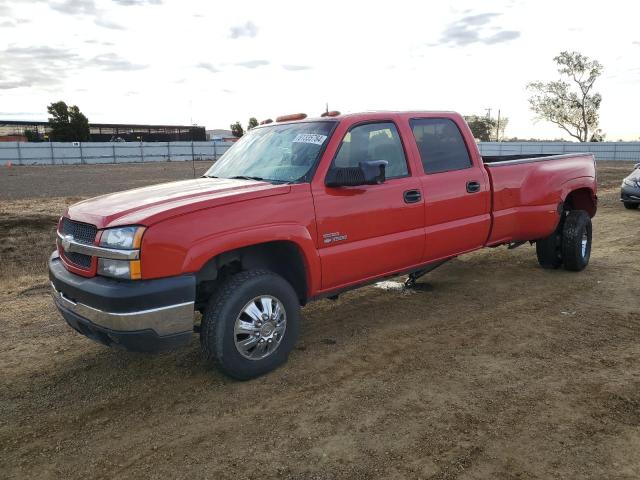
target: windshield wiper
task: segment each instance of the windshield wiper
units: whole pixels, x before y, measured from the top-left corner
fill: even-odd
[[[265,178],[254,176],[249,176],[240,175],[236,176],[228,177],[231,179],[240,179],[247,180],[264,181],[268,181],[264,179]]]

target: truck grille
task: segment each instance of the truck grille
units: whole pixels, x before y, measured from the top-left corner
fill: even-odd
[[[93,225],[72,220],[67,218],[63,218],[60,227],[60,232],[64,235],[71,235],[75,241],[87,244],[93,244],[97,233],[97,227]],[[80,268],[86,269],[90,269],[92,260],[91,256],[74,252],[65,252],[63,254],[66,259],[71,263]]]
[[[71,235],[75,241],[88,244],[93,244],[97,233],[97,227],[93,225],[81,222],[74,221],[63,217],[60,230],[63,235]]]
[[[64,257],[70,262],[79,267],[87,269],[91,267],[91,257],[87,255],[74,252],[64,252]]]

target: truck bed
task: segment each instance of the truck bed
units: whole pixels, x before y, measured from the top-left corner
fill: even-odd
[[[543,155],[521,155],[487,156],[482,158],[491,182],[493,227],[486,245],[495,245],[508,242],[534,240],[548,236],[556,227],[560,214],[560,205],[568,193],[583,186],[592,184],[595,178],[595,164],[593,154],[581,154]]]
[[[539,161],[540,159],[553,160],[549,157],[554,157],[565,158],[567,155],[573,157],[579,154],[521,154],[517,155],[511,155],[489,156],[482,156],[483,164],[493,164],[503,162],[510,162],[515,163],[515,161],[522,163],[526,163],[535,161]]]

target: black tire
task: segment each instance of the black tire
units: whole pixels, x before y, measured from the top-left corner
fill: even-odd
[[[546,269],[558,269],[562,264],[561,237],[556,230],[550,235],[543,239],[536,241],[536,252],[539,264]]]
[[[638,208],[640,205],[639,203],[625,202],[623,202],[625,208],[628,209],[638,209]]]
[[[299,332],[300,304],[294,289],[287,281],[275,273],[264,270],[248,270],[229,277],[212,296],[204,312],[200,334],[202,352],[206,360],[216,366],[225,374],[239,380],[246,380],[254,378],[273,370],[285,362],[294,346]],[[270,296],[279,300],[284,308],[286,319],[286,328],[279,345],[268,357],[259,360],[245,358],[236,347],[234,329],[236,320],[245,306],[253,299],[262,295]]]
[[[588,265],[590,257],[592,242],[592,223],[589,214],[582,210],[574,210],[569,212],[564,222],[562,240],[562,254],[564,266],[566,270],[575,271],[581,271]],[[583,249],[583,240],[587,241]]]

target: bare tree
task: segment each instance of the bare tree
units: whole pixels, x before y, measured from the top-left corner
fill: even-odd
[[[558,72],[564,77],[568,78],[572,83],[562,79],[549,82],[534,82],[527,85],[528,89],[535,93],[529,98],[530,108],[537,114],[537,118],[549,121],[557,125],[571,136],[582,142],[590,141],[589,132],[596,132],[599,120],[598,112],[602,98],[599,93],[592,93],[593,86],[597,78],[601,75],[603,67],[597,60],[592,60],[580,53],[563,51],[553,59],[558,65]]]

